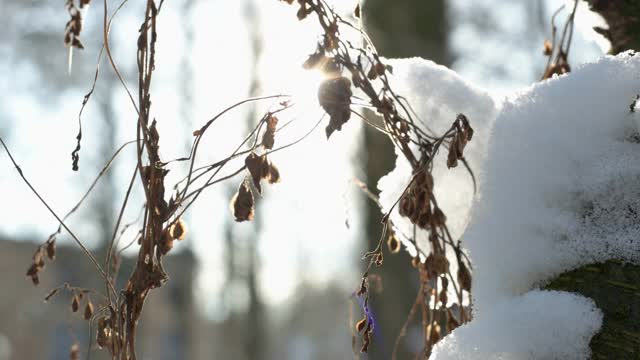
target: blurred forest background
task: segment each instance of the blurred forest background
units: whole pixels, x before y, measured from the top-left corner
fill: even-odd
[[[227,204],[237,184],[224,185],[210,192],[187,218],[191,233],[166,259],[169,284],[155,291],[147,303],[139,331],[139,358],[144,359],[352,359],[351,326],[362,314],[352,296],[365,265],[360,256],[378,242],[381,213],[350,181],[354,176],[364,180],[375,193],[377,180],[391,169],[396,158],[390,143],[381,135],[352,121],[344,132],[327,142],[321,130],[294,150],[277,159],[285,180],[264,195],[254,224],[234,224]],[[129,139],[134,118],[130,104],[114,73],[103,59],[97,88],[84,116],[80,172],[72,172],[69,154],[75,145],[78,110],[93,78],[102,38],[102,4],[96,1],[88,11],[82,37],[86,50],[74,52],[72,71],[67,73],[67,52],[61,40],[67,16],[62,2],[35,0],[0,0],[3,28],[0,40],[0,130],[26,174],[60,214],[70,209],[118,146]],[[302,61],[314,50],[317,29],[298,22],[286,5],[277,1],[251,0],[227,1],[169,0],[159,19],[159,45],[154,104],[162,133],[187,134],[163,143],[163,154],[168,160],[188,151],[190,132],[224,107],[246,97],[286,89],[298,75]],[[565,2],[554,0],[493,0],[478,2],[459,0],[365,0],[362,10],[364,25],[383,57],[423,57],[448,66],[499,97],[538,80],[546,64],[541,45],[550,33],[550,15]],[[48,290],[65,282],[93,289],[103,286],[89,262],[64,234],[59,239],[58,259],[48,267],[37,288],[23,277],[33,251],[58,225],[27,190],[7,161],[3,160],[0,181],[4,206],[0,210],[0,359],[66,359],[70,344],[78,340],[84,353],[89,338],[88,323],[70,313],[70,298],[62,294],[47,304],[42,301]],[[379,273],[382,288],[371,304],[378,325],[373,346],[364,358],[389,359],[395,340],[418,291],[418,280],[406,253],[387,257]],[[134,158],[131,153],[116,162],[82,209],[69,223],[102,259]],[[110,34],[112,51],[125,79],[135,88],[135,46],[141,3],[126,3]],[[241,135],[256,119],[256,109],[249,108],[230,114],[217,138],[207,145],[211,160],[236,144]],[[570,59],[572,66],[602,56],[602,51],[589,37],[590,19],[582,8]],[[401,359],[421,350],[421,329],[411,327],[398,355]],[[356,3],[340,0],[335,5],[348,18]],[[123,249],[122,282],[133,266]],[[127,223],[137,218],[134,209],[125,215]],[[134,194],[133,203],[142,203],[142,194]]]

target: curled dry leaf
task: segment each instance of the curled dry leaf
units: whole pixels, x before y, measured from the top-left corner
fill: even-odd
[[[278,122],[278,118],[272,114],[267,120],[267,128],[263,135],[262,140],[262,145],[267,149],[273,149],[275,141],[275,137],[276,127]]]
[[[335,130],[340,131],[342,127],[351,117],[350,106],[352,93],[351,86],[351,81],[345,77],[340,77],[323,81],[318,90],[318,99],[320,104],[330,117],[329,123],[325,130],[328,139]]]
[[[50,260],[54,260],[56,255],[56,248],[55,237],[47,242],[46,250],[47,256]]]
[[[166,255],[173,247],[174,243],[174,238],[170,233],[169,231],[165,231],[162,236],[162,240],[161,241],[159,245],[158,243],[158,248],[162,255]]]
[[[258,191],[259,195],[262,191],[260,183],[261,179],[264,178],[263,174],[265,173],[264,168],[268,166],[268,162],[265,154],[260,156],[253,152],[251,152],[245,159],[245,164],[251,175],[254,185]]]
[[[253,220],[254,214],[254,199],[253,194],[251,190],[243,180],[237,192],[234,196],[232,200],[232,205],[234,217],[237,222],[248,221]]]

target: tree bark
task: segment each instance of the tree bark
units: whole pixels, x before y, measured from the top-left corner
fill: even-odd
[[[591,264],[562,274],[550,282],[545,289],[575,292],[593,299],[604,315],[602,328],[591,340],[592,359],[640,359],[640,266],[612,260],[604,263]],[[589,4],[591,9],[601,15],[608,22],[609,30],[598,30],[609,39],[612,45],[610,53],[614,54],[631,49],[637,51],[640,47],[640,3],[635,0],[586,0]]]
[[[597,31],[609,39],[612,45],[610,52],[614,54],[630,49],[637,51],[640,47],[640,3],[636,0],[586,0],[589,4],[591,10],[599,14],[604,18],[608,25],[609,29],[596,28]]]
[[[596,360],[605,359],[638,359],[640,355],[640,266],[614,261],[608,261],[604,263],[587,265],[575,270],[561,274],[544,288],[551,290],[569,291],[581,294],[594,300],[599,309],[603,312],[604,316],[601,330],[591,339],[592,359]]]

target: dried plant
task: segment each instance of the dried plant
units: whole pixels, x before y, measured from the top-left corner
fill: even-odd
[[[569,52],[573,34],[575,17],[579,0],[574,0],[574,5],[564,25],[561,37],[557,41],[557,28],[555,24],[555,17],[564,9],[564,5],[559,8],[554,13],[551,19],[551,23],[552,33],[551,40],[545,40],[543,48],[543,54],[548,57],[547,65],[542,76],[542,80],[550,78],[554,75],[560,75],[570,72],[571,70],[568,60]]]
[[[104,292],[77,288],[66,284],[51,291],[47,300],[65,288],[71,297],[71,312],[78,312],[94,326],[96,344],[114,359],[136,359],[136,330],[145,302],[151,291],[162,286],[168,278],[163,266],[163,257],[170,253],[176,242],[186,240],[187,228],[182,216],[208,187],[247,173],[231,202],[231,210],[236,221],[251,221],[256,213],[254,192],[261,193],[263,180],[272,185],[280,180],[280,171],[269,159],[270,154],[293,146],[315,130],[322,118],[300,139],[276,148],[277,134],[286,124],[279,126],[277,114],[293,107],[290,96],[282,94],[246,99],[228,107],[194,131],[191,149],[187,156],[164,162],[159,153],[161,138],[156,121],[150,117],[152,102],[151,85],[156,64],[157,22],[164,0],[147,0],[137,40],[137,99],[130,91],[112,57],[108,38],[111,22],[124,3],[109,18],[106,0],[103,9],[103,46],[100,56],[106,55],[112,68],[126,91],[137,114],[135,140],[124,144],[118,149],[74,208],[61,219],[25,177],[1,137],[0,141],[23,180],[59,222],[59,228],[35,252],[26,274],[36,286],[47,261],[54,261],[56,236],[66,230],[91,261],[104,282]],[[364,255],[369,262],[356,295],[362,300],[363,318],[354,325],[361,338],[360,352],[367,352],[373,342],[374,320],[369,308],[374,268],[384,264],[384,242],[392,254],[400,252],[400,237],[413,244],[419,255],[411,259],[420,277],[420,290],[407,322],[420,310],[424,335],[424,355],[428,357],[433,346],[442,336],[469,319],[469,314],[464,309],[470,300],[471,266],[459,239],[451,238],[446,218],[434,194],[433,162],[438,151],[448,151],[447,167],[456,167],[460,162],[469,169],[464,157],[465,145],[472,140],[473,130],[466,116],[459,114],[445,134],[433,134],[425,130],[406,99],[392,89],[389,80],[392,69],[383,62],[365,32],[338,15],[323,0],[297,0],[299,21],[314,17],[323,30],[322,39],[304,64],[305,68],[321,69],[327,77],[318,90],[318,102],[329,116],[325,131],[327,138],[344,127],[353,115],[387,135],[413,168],[413,176],[394,206],[419,229],[429,233],[429,249],[420,248],[412,235],[402,233],[390,219],[389,212],[383,216],[384,229],[376,248]],[[77,210],[124,147],[135,144],[137,159],[103,262],[98,261],[64,221]],[[243,105],[261,101],[270,101],[278,103],[262,117],[231,154],[216,163],[201,167],[195,167],[201,141],[221,117],[231,110]],[[135,240],[139,246],[135,266],[123,289],[116,289],[119,255],[117,244],[124,230],[137,222],[121,225],[136,178],[140,179],[145,197],[141,227]],[[86,0],[80,0],[79,7],[69,0],[65,4],[71,18],[65,29],[65,45],[83,49],[79,38],[82,28],[81,9],[90,3]],[[355,110],[352,99],[361,93],[367,100],[365,107],[375,110],[382,120],[382,126],[374,124]],[[179,162],[188,162],[188,170],[177,184],[168,184],[166,178],[170,165]],[[356,46],[340,37],[343,29],[357,32],[364,40],[364,45]],[[72,169],[78,170],[81,133],[80,127],[72,157]],[[231,161],[244,156],[244,164],[225,175],[220,174]],[[91,90],[83,99],[82,109],[89,101],[98,78],[98,67]],[[79,358],[79,344],[72,344],[69,358]],[[452,273],[450,261],[457,262],[457,274]],[[454,315],[450,306],[456,303],[460,312]],[[89,298],[91,294],[100,299],[96,306]],[[446,320],[442,324],[436,317],[442,313]],[[450,293],[455,294],[455,302],[448,299]],[[82,108],[78,119],[81,125]],[[404,335],[404,328],[397,341]],[[293,5],[293,0],[284,1]]]
[[[322,39],[317,45],[317,49],[303,65],[307,68],[319,68],[331,76],[320,85],[318,100],[330,117],[326,130],[327,137],[340,130],[353,114],[387,135],[413,168],[413,177],[394,206],[398,206],[401,215],[410,219],[414,226],[429,232],[430,249],[419,248],[414,237],[407,234],[400,234],[390,219],[390,210],[383,217],[384,228],[377,247],[365,255],[369,262],[356,295],[363,298],[364,317],[354,327],[362,336],[361,352],[367,352],[371,344],[374,322],[368,305],[370,296],[369,285],[372,266],[381,266],[383,262],[383,243],[386,239],[392,254],[399,249],[398,235],[402,236],[415,246],[419,254],[413,261],[420,275],[422,292],[416,301],[422,309],[425,336],[424,355],[428,357],[433,346],[444,334],[433,315],[448,307],[447,294],[450,283],[457,298],[457,305],[461,309],[465,306],[465,295],[471,288],[470,264],[462,249],[460,239],[452,239],[446,224],[446,216],[440,208],[434,194],[433,160],[442,147],[448,150],[447,167],[456,167],[461,160],[468,167],[464,158],[464,146],[472,139],[473,131],[466,116],[462,114],[452,121],[451,129],[440,135],[425,132],[411,109],[411,105],[391,88],[388,77],[392,69],[384,63],[376,51],[374,45],[363,31],[338,15],[323,0],[296,0],[298,19],[303,20],[314,15],[324,32]],[[383,128],[372,124],[363,116],[352,109],[351,99],[355,90],[365,95],[369,106],[382,118]],[[340,32],[343,28],[357,31],[364,40],[364,46],[355,46],[350,42],[342,40]],[[468,314],[461,310],[457,319],[448,311],[444,311],[450,331],[456,326],[469,320]],[[458,272],[456,277],[450,271],[447,249],[452,250],[457,264]],[[359,17],[359,5],[354,14]]]

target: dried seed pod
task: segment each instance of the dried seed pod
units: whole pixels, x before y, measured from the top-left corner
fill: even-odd
[[[448,289],[449,281],[447,277],[442,277],[440,278],[443,290],[447,290]]]
[[[32,283],[36,286],[40,284],[38,283],[40,283],[39,278],[37,274],[34,274],[32,275],[31,276]]]
[[[355,326],[356,332],[360,333],[364,329],[367,324],[367,320],[365,315],[365,318],[362,319],[357,322]]]
[[[381,250],[376,256],[375,261],[375,265],[379,267],[380,266],[383,264],[383,254]]]
[[[464,263],[460,262],[457,274],[458,282],[463,290],[470,292],[471,290],[472,278],[471,274],[469,270]]]
[[[429,335],[429,340],[431,344],[435,344],[436,343],[440,340],[441,336],[440,326],[435,322],[434,323],[428,326],[427,328],[427,332]]]
[[[543,46],[543,53],[545,56],[549,56],[552,54],[552,50],[553,50],[551,42],[549,40],[545,40]]]
[[[71,306],[72,312],[77,312],[79,308],[79,299],[78,295],[74,293],[73,298],[72,296],[72,301]]]
[[[54,260],[56,255],[56,242],[55,237],[47,242],[46,250],[47,256],[50,260]]]
[[[438,298],[442,305],[442,306],[446,306],[447,304],[448,298],[447,291],[444,289],[442,289],[439,294],[439,296]]]
[[[233,213],[236,221],[238,222],[247,221],[253,220],[254,214],[254,199],[253,194],[251,190],[243,180],[237,192],[234,196],[232,200]]]
[[[270,161],[267,179],[270,184],[274,184],[280,182],[280,174],[278,168],[271,162]]]
[[[441,226],[445,224],[446,222],[446,217],[442,210],[438,207],[435,207],[433,211],[433,217],[434,221],[437,226]]]
[[[425,267],[429,274],[435,277],[436,276],[447,273],[449,269],[449,262],[445,255],[441,254],[436,254],[432,253],[427,256],[425,263]]]
[[[85,306],[83,317],[86,321],[87,320],[91,319],[93,312],[94,311],[92,302],[89,300],[88,300]]]
[[[70,360],[79,360],[80,358],[80,349],[78,344],[76,343],[75,343],[71,346],[69,355]]]
[[[112,341],[112,337],[111,320],[106,317],[101,317],[98,321],[96,341],[99,347],[102,348],[110,346]]]
[[[168,232],[170,231],[165,231],[162,236],[162,238],[160,244],[158,244],[158,248],[162,255],[166,255],[173,247],[174,243],[174,239],[170,233]]]
[[[449,332],[450,332],[461,325],[455,317],[450,308],[448,308],[447,311],[447,328]]]
[[[385,73],[386,68],[385,67],[381,62],[377,62],[375,65],[375,70],[378,76],[383,76]]]
[[[171,226],[169,230],[170,234],[173,239],[179,240],[183,240],[186,234],[187,230],[186,224],[185,224],[181,218],[180,218],[173,224]]]
[[[36,263],[33,263],[28,269],[26,273],[26,276],[30,277],[31,276],[37,275],[40,269]]]
[[[369,70],[367,74],[368,79],[373,80],[375,80],[378,76],[378,74],[374,66],[372,66]]]
[[[43,269],[45,265],[43,249],[40,245],[32,257],[34,263],[39,269]]]
[[[411,263],[414,268],[418,268],[421,262],[420,261],[419,256],[416,256],[413,258]]]
[[[395,235],[396,234],[391,234],[388,239],[387,244],[388,247],[390,252],[396,254],[394,253],[398,253],[400,249],[400,243]]]
[[[457,147],[452,144],[449,148],[449,150],[447,160],[447,167],[449,168],[453,168],[457,166],[459,156],[457,151]],[[454,143],[457,141],[458,135],[456,134],[452,142]]]

